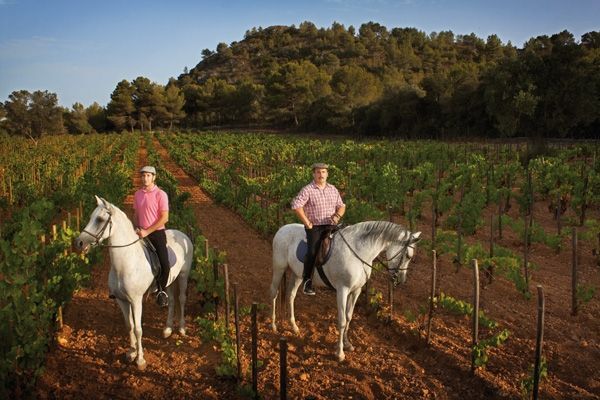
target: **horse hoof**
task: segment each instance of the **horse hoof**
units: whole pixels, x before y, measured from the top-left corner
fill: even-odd
[[[352,351],[354,350],[354,346],[352,344],[348,343],[347,345],[344,345],[344,351]]]
[[[345,355],[346,354],[342,353],[338,355],[338,360],[339,362],[343,362],[345,359]]]
[[[272,322],[271,326],[273,333],[277,333],[277,328],[275,324],[273,323]]]
[[[180,327],[178,331],[178,333],[182,336],[186,336],[186,329],[182,327]]]
[[[143,359],[141,363],[138,359],[137,368],[138,366],[138,370],[143,371],[145,370],[147,366],[147,362],[144,360]]]
[[[127,360],[130,362],[136,361],[135,360],[137,356],[137,351],[133,351],[135,350],[131,351],[128,351],[126,355]]]
[[[172,332],[172,328],[168,327],[163,330],[163,338],[167,338],[171,336]]]
[[[292,329],[294,333],[294,334],[298,335],[300,331],[298,327],[295,323],[290,324],[292,325]]]

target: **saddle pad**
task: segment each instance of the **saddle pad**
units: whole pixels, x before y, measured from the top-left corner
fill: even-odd
[[[182,264],[180,263],[177,267],[173,268],[177,261],[177,257],[175,253],[169,245],[167,244],[168,257],[170,270],[169,275],[167,286],[171,284],[176,278],[181,270]],[[155,277],[159,274],[160,268],[160,262],[157,254],[153,246],[148,246],[143,246],[146,257],[150,264],[152,271],[153,276]]]

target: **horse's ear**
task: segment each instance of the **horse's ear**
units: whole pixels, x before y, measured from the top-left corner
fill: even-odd
[[[412,243],[416,243],[420,241],[421,231],[414,233],[411,238],[410,242]]]
[[[97,202],[97,206],[98,206],[102,205],[103,201],[103,199],[102,199],[96,195],[94,195]]]

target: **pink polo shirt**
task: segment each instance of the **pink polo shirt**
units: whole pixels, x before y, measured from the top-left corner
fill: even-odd
[[[135,192],[133,205],[138,217],[138,222],[142,229],[146,229],[158,221],[161,211],[169,211],[168,197],[166,193],[155,185],[151,190],[147,191],[142,188]],[[164,225],[156,230],[165,229]]]

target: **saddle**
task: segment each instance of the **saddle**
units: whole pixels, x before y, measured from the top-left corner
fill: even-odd
[[[143,247],[151,266],[152,273],[155,278],[159,275],[161,270],[161,266],[160,261],[157,254],[156,249],[150,240],[147,237],[142,240]]]
[[[335,236],[335,233],[342,228],[342,225],[337,225],[333,227],[324,231],[322,235],[322,240],[315,259],[315,264],[314,266],[318,273],[320,277],[326,285],[332,289],[335,289],[331,283],[325,274],[323,269],[323,265],[327,262],[331,255],[333,241]]]

